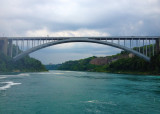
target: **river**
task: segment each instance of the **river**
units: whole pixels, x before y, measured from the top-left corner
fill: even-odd
[[[91,114],[160,114],[160,76],[152,76],[130,75],[119,74],[103,73],[83,72],[67,71],[48,71],[50,72],[32,73],[8,74],[0,74],[0,114],[86,114],[84,113]]]

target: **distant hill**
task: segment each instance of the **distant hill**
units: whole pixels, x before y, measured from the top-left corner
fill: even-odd
[[[126,51],[122,51],[121,53],[111,56],[101,57],[95,57],[95,56],[84,59],[77,60],[73,61],[68,61],[64,63],[57,65],[57,66],[55,65],[53,66],[54,68],[54,70],[63,70],[80,71],[85,71],[102,72],[106,72],[119,73],[123,73],[140,74],[152,74],[159,75],[160,73],[160,54],[158,54],[155,56],[151,58],[151,62],[147,62],[140,58],[135,56],[132,54],[127,53]],[[54,66],[56,66],[55,68]]]

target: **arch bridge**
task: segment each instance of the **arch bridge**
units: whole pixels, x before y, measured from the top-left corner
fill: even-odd
[[[0,37],[0,45],[1,43],[0,49],[6,54],[13,58],[14,61],[16,61],[28,55],[33,52],[40,50],[40,49],[55,45],[60,44],[74,42],[83,42],[94,43],[111,46],[117,48],[121,49],[134,54],[135,55],[142,58],[147,61],[150,61],[150,57],[155,55],[155,53],[159,53],[160,51],[160,36],[115,36],[117,37],[112,36],[110,37],[6,37],[4,38]],[[9,47],[8,48],[8,49],[5,48]],[[14,53],[12,52],[15,51]],[[7,53],[6,51],[7,49]]]

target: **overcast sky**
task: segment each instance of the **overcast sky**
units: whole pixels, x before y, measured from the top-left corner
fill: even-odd
[[[160,0],[0,0],[0,36],[56,36],[105,36],[140,35],[160,35]],[[104,56],[114,54],[120,51],[118,49],[106,46],[94,44],[82,43],[71,43],[67,44],[63,44],[43,49],[30,55],[37,58],[46,64],[49,63],[59,63],[63,62],[67,60],[78,59],[87,57],[95,55],[96,56]]]

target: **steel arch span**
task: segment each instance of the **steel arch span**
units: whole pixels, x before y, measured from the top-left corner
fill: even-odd
[[[31,53],[50,46],[66,43],[77,42],[82,42],[95,43],[99,44],[106,45],[117,48],[121,49],[134,54],[139,57],[142,58],[147,61],[150,61],[150,57],[147,56],[139,52],[134,50],[131,48],[118,44],[111,42],[104,41],[90,38],[66,38],[68,39],[63,39],[59,40],[46,43],[36,46],[25,51],[19,54],[14,57],[13,58],[14,61],[16,61],[22,58]]]

